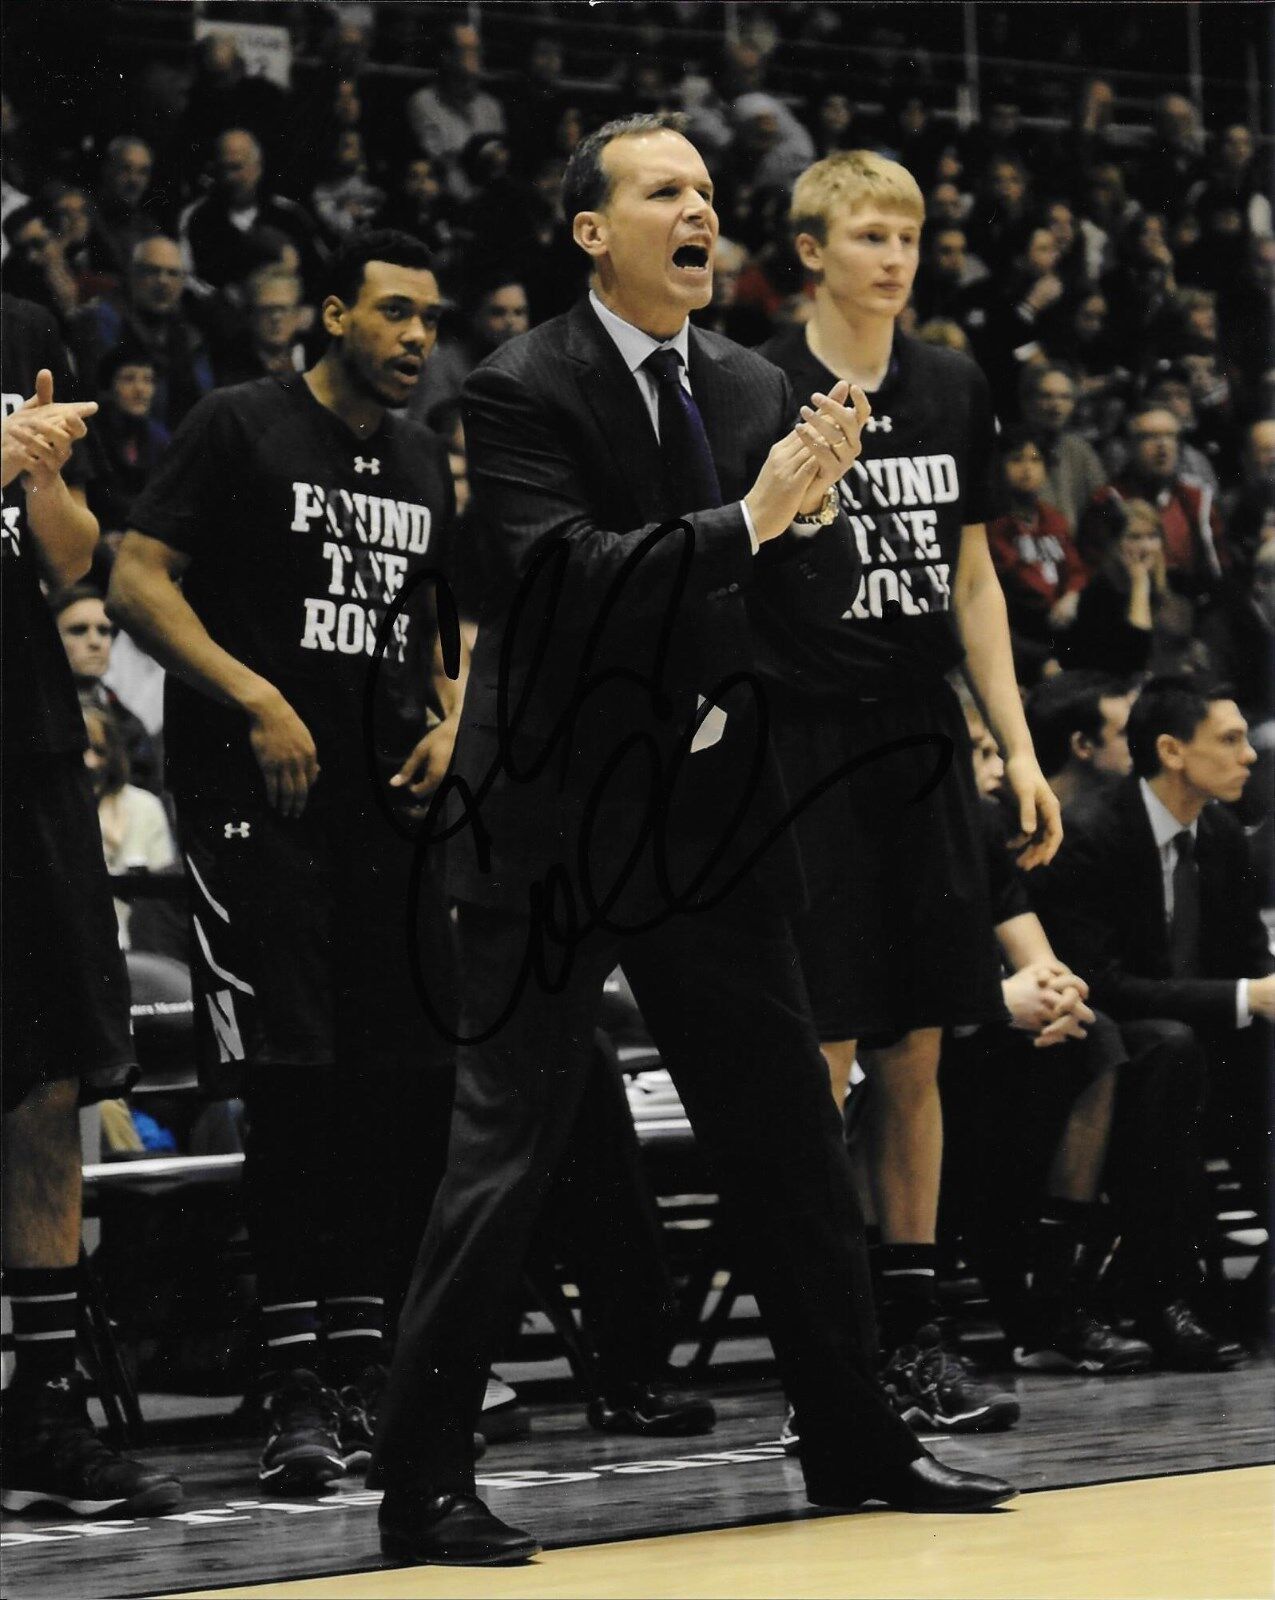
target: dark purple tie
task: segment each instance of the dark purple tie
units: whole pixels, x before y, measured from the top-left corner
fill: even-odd
[[[693,397],[681,382],[682,359],[676,350],[665,347],[652,352],[642,365],[657,383],[660,445],[664,463],[671,510],[677,514],[721,506],[722,502],[721,488],[702,416]]]
[[[1172,839],[1178,856],[1172,874],[1174,906],[1170,929],[1170,955],[1173,975],[1180,977],[1197,976],[1199,971],[1200,905],[1199,869],[1195,856],[1195,841],[1190,831],[1184,829]]]

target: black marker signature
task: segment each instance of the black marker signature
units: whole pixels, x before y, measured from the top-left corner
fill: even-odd
[[[579,715],[597,692],[621,680],[645,694],[654,717],[668,722],[674,710],[666,675],[672,636],[686,588],[694,551],[694,529],[677,520],[658,527],[642,541],[618,572],[584,640],[574,686],[553,728],[530,741],[522,723],[553,636],[570,550],[564,540],[547,541],[534,555],[510,605],[502,646],[496,693],[497,755],[475,788],[456,772],[447,773],[418,823],[411,824],[385,797],[377,780],[371,714],[382,659],[395,620],[420,582],[433,581],[446,670],[454,677],[459,671],[459,630],[454,597],[439,573],[423,571],[397,596],[382,622],[365,694],[365,744],[378,802],[392,826],[416,839],[408,887],[408,940],[411,968],[421,1005],[435,1028],[452,1043],[474,1045],[493,1037],[511,1017],[532,977],[546,993],[561,993],[570,977],[576,948],[590,933],[633,934],[650,931],[676,914],[710,910],[735,890],[804,811],[840,782],[870,763],[910,749],[934,749],[934,768],[906,803],[916,803],[934,790],[952,764],[953,740],[940,733],[911,735],[883,743],[840,764],[797,800],[709,895],[701,892],[734,844],[769,765],[771,715],[762,681],[749,670],[730,674],[708,690],[695,722],[682,731],[670,754],[643,730],[623,733],[601,768],[585,799],[576,845],[575,880],[562,862],[554,862],[527,891],[528,943],[510,995],[494,1020],[473,1035],[457,1034],[435,1003],[423,961],[416,914],[434,847],[468,833],[480,872],[491,871],[491,835],[482,814],[483,802],[500,776],[515,784],[532,784],[558,755],[564,778]],[[736,804],[704,846],[687,883],[673,884],[669,865],[669,827],[678,784],[701,722],[729,696],[736,716],[740,694],[751,706],[752,745],[745,775],[736,790]],[[644,561],[670,537],[679,541],[648,668],[594,666],[607,627]],[[610,884],[596,884],[590,847],[595,827],[619,776],[626,795],[640,799],[630,847]],[[617,921],[616,908],[649,846],[660,902],[648,917]],[[519,636],[536,587],[546,589],[538,631],[526,642]],[[520,695],[511,705],[514,662],[525,662]],[[514,736],[533,746],[514,755]],[[450,806],[459,812],[449,823],[443,814]]]

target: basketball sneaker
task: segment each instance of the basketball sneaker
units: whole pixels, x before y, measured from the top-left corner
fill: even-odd
[[[182,1500],[182,1488],[176,1478],[151,1469],[112,1450],[96,1433],[86,1408],[86,1380],[79,1373],[34,1384],[16,1378],[3,1397],[5,1447],[0,1465],[0,1502],[6,1511],[21,1512],[34,1505],[53,1504],[76,1516],[143,1516],[170,1510]]]
[[[1056,1372],[1078,1372],[1096,1375],[1130,1374],[1147,1370],[1155,1359],[1152,1347],[1143,1340],[1124,1337],[1090,1313],[1078,1312],[1068,1316],[1055,1326],[1044,1330],[1028,1344],[1015,1346],[1012,1353],[1013,1364],[1022,1370]]]
[[[1019,1418],[1020,1406],[1016,1396],[995,1389],[975,1378],[965,1358],[945,1348],[938,1326],[930,1323],[919,1329],[913,1341],[896,1349],[881,1371],[882,1384],[900,1417],[916,1430],[946,1433],[990,1432],[1009,1428]]]
[[[259,1462],[258,1481],[261,1488],[277,1494],[304,1494],[317,1491],[345,1473],[346,1465],[339,1435],[342,1411],[340,1400],[312,1371],[297,1369],[279,1376],[266,1394],[265,1407],[270,1432]]]
[[[380,1402],[388,1379],[388,1368],[379,1362],[368,1365],[353,1383],[342,1387],[336,1394],[339,1407],[338,1440],[346,1472],[365,1472],[370,1462]]]

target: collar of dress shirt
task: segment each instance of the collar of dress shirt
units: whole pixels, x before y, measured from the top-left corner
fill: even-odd
[[[658,340],[612,312],[591,288],[589,292],[589,300],[603,327],[619,351],[629,370],[636,375],[643,363],[654,350],[665,347],[674,349],[682,359],[684,379],[689,367],[689,321],[684,321],[677,333],[669,339]]]
[[[1147,780],[1142,778],[1139,785],[1143,803],[1148,815],[1157,848],[1163,851],[1178,833],[1183,832],[1183,824],[1177,820],[1155,793]],[[1187,828],[1193,838],[1197,838],[1198,818]]]

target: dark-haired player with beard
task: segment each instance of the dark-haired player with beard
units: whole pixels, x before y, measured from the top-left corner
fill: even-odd
[[[138,503],[113,573],[109,609],[169,670],[166,693],[167,786],[174,792],[190,884],[202,1063],[211,1081],[241,1086],[247,1109],[246,1212],[256,1264],[269,1436],[260,1463],[259,1484],[274,1493],[313,1491],[365,1457],[381,1369],[386,1297],[414,1248],[441,1164],[452,1089],[451,1047],[427,1025],[416,998],[407,935],[413,925],[436,993],[454,992],[450,922],[428,874],[411,901],[413,842],[407,816],[441,778],[450,758],[461,685],[443,670],[430,569],[446,575],[453,562],[454,497],[444,442],[401,413],[431,351],[442,300],[427,250],[411,236],[384,230],[359,237],[329,267],[321,314],[329,346],[306,374],[259,380],[211,393],[189,415]],[[387,610],[400,598],[406,602],[387,630]]]
[[[798,818],[797,834],[812,886],[811,906],[793,922],[819,1036],[839,1105],[858,1051],[867,1074],[867,1164],[882,1233],[879,1305],[885,1381],[906,1419],[947,1433],[1003,1428],[1017,1418],[1017,1400],[988,1390],[942,1342],[936,1295],[936,1230],[943,1133],[937,1074],[943,1029],[1003,1020],[1004,1012],[964,717],[946,675],[963,663],[1006,753],[1005,776],[1020,823],[1019,861],[1026,868],[1051,859],[1061,838],[1058,804],[1036,763],[1015,680],[1005,604],[986,541],[987,483],[994,424],[987,382],[969,358],[920,343],[897,330],[917,269],[925,202],[907,169],[870,151],[838,152],[806,170],[795,184],[790,219],[798,256],[817,284],[811,321],[770,340],[761,351],[788,376],[795,394],[825,393],[840,379],[859,384],[872,404],[861,456],[837,486],[864,564],[860,592],[839,617],[818,616],[808,600],[804,627],[770,607],[765,591],[749,598],[781,765],[791,795],[806,796],[847,761],[858,765]]]

